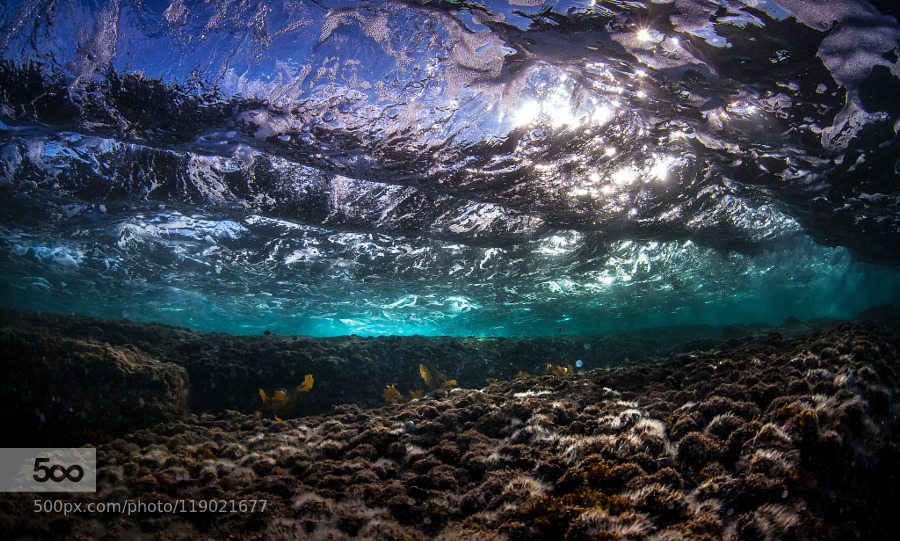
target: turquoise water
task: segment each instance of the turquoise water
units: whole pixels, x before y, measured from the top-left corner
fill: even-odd
[[[700,246],[690,241],[656,242],[619,241],[590,256],[585,255],[590,240],[580,233],[557,234],[511,248],[485,248],[428,240],[399,239],[365,233],[333,233],[289,224],[277,241],[265,241],[275,226],[267,220],[251,225],[155,214],[156,221],[131,219],[125,227],[118,221],[103,232],[78,229],[65,239],[2,231],[4,251],[2,296],[7,307],[149,321],[238,334],[278,333],[322,336],[346,334],[497,335],[552,335],[689,323],[720,324],[763,322],[778,324],[785,318],[851,317],[867,307],[900,299],[897,268],[854,261],[845,248],[825,248],[801,236],[751,255]]]

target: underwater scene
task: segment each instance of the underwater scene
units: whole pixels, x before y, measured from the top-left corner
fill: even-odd
[[[894,540],[900,480],[900,6],[887,0],[16,0],[0,3],[0,371],[0,421],[7,443],[0,451],[0,535],[3,539],[772,540]],[[94,459],[65,463],[64,449],[89,450]],[[39,485],[16,485],[23,471]]]

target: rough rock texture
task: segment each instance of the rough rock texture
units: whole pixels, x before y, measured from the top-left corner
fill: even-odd
[[[188,377],[185,369],[172,363],[161,362],[134,348],[0,327],[0,374],[0,421],[5,430],[5,441],[16,446],[73,446],[91,442],[106,441],[113,436],[158,423],[183,418],[188,412]]]
[[[746,340],[776,331],[787,337],[826,325],[834,325],[838,320],[786,321],[780,328],[769,325],[681,326],[597,333],[593,335],[525,338],[440,337],[406,336],[313,338],[302,336],[239,336],[202,332],[164,325],[66,315],[0,310],[0,329],[35,345],[19,350],[17,375],[31,369],[28,381],[42,382],[47,372],[41,363],[67,349],[57,343],[86,342],[130,358],[153,359],[183,367],[189,378],[189,409],[197,414],[234,410],[250,414],[261,408],[259,388],[272,395],[277,389],[293,390],[310,372],[316,381],[313,390],[290,404],[289,411],[279,411],[281,417],[324,413],[337,404],[352,403],[367,407],[384,405],[384,388],[391,384],[404,394],[417,390],[427,390],[420,373],[420,363],[437,370],[464,388],[481,388],[490,380],[508,380],[523,372],[533,374],[552,373],[555,366],[570,373],[621,366],[650,357],[735,346]],[[0,401],[22,404],[20,385],[12,380],[0,392]],[[77,378],[66,385],[73,392],[93,393],[92,378]],[[877,320],[900,321],[893,306],[869,314]],[[61,394],[36,395],[34,406],[40,410]],[[126,433],[106,424],[108,435],[115,437]],[[140,425],[124,423],[118,427],[133,429]],[[26,433],[34,427],[28,424],[21,427]],[[34,356],[38,361],[21,362]],[[77,391],[79,381],[87,385]]]
[[[352,405],[336,407],[330,414],[282,421],[234,412],[199,415],[141,430],[98,448],[98,493],[63,496],[60,501],[73,503],[141,501],[174,505],[175,512],[146,509],[132,513],[34,514],[34,494],[16,494],[0,497],[0,534],[3,538],[104,537],[287,539],[721,539],[891,539],[900,490],[900,338],[875,323],[846,323],[788,340],[776,334],[720,350],[577,375],[518,378],[477,390],[438,391],[404,405],[368,410]],[[210,506],[210,499],[237,512],[189,512]]]

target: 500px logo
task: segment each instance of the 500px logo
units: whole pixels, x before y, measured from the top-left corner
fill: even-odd
[[[97,479],[97,456],[95,447],[83,448],[0,448],[0,492],[95,492]]]
[[[49,467],[41,465],[42,463],[49,462],[51,458],[36,458],[34,464],[34,471],[43,472],[43,476],[36,474],[33,475],[34,480],[43,483],[49,480],[57,483],[67,479],[73,482],[79,482],[84,476],[84,468],[77,464],[72,465],[67,468],[59,464],[55,464]]]

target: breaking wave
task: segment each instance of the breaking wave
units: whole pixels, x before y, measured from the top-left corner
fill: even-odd
[[[5,202],[0,217],[0,296],[7,307],[76,312],[107,317],[128,317],[238,333],[373,334],[547,334],[681,323],[778,322],[785,317],[849,316],[872,304],[900,301],[897,265],[900,260],[900,99],[900,27],[889,3],[846,0],[824,4],[802,0],[487,2],[60,1],[38,0],[0,5],[0,190]]]

